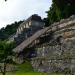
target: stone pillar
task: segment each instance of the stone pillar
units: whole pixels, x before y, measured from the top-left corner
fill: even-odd
[[[43,45],[42,56],[45,56],[45,47]]]

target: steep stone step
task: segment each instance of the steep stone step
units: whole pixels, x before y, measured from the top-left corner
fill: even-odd
[[[47,27],[38,31],[33,35],[32,36],[25,40],[19,45],[15,48],[12,50],[16,53],[20,53],[19,52],[23,51],[23,49],[27,47],[29,45],[35,40],[45,33],[46,31],[50,29],[50,27]]]

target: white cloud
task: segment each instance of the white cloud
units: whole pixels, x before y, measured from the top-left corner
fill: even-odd
[[[43,17],[47,17],[46,16],[45,10],[46,11],[49,9],[51,2],[50,0],[9,0],[6,2],[3,1],[5,0],[0,0],[0,28],[6,26],[8,24],[13,23],[11,22],[22,20],[27,18],[31,15],[34,14],[38,14]]]

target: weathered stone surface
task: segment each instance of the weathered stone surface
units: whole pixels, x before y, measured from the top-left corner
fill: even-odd
[[[64,19],[59,22],[55,23],[48,27],[47,27],[38,31],[35,30],[38,30],[37,28],[37,24],[36,27],[35,26],[33,26],[32,27],[30,26],[31,29],[33,29],[33,31],[31,31],[31,33],[33,33],[34,30],[35,34],[32,34],[30,35],[30,32],[27,31],[27,32],[29,35],[27,35],[27,36],[29,36],[28,38],[26,37],[25,38],[27,38],[27,39],[25,39],[23,40],[22,38],[24,38],[23,35],[25,35],[26,36],[26,34],[25,33],[23,33],[21,35],[19,34],[19,39],[16,39],[20,41],[20,43],[19,43],[20,45],[17,46],[16,48],[13,49],[14,52],[19,53],[20,52],[23,51],[24,48],[29,47],[29,45],[33,44],[33,42],[35,42],[38,39],[39,40],[39,38],[42,36],[44,38],[44,41],[46,41],[46,37],[45,37],[48,33],[52,33],[52,35],[50,34],[52,37],[50,40],[42,44],[39,44],[39,47],[38,46],[36,46],[37,56],[33,58],[33,57],[31,62],[34,69],[34,70],[42,71],[42,72],[63,72],[63,71],[71,71],[72,70],[73,72],[75,72],[74,69],[75,69],[75,16],[71,16],[70,18],[67,19]],[[35,25],[36,23],[34,22],[34,24],[33,25]],[[22,28],[20,28],[23,31],[23,29]],[[33,46],[35,47],[36,44],[34,45]],[[39,24],[39,25],[42,23]],[[29,25],[27,24],[27,25]],[[28,28],[29,29],[29,28]],[[36,31],[36,32],[35,32]],[[30,35],[30,36],[29,35]],[[43,35],[43,36],[42,35]],[[44,37],[43,36],[44,36]],[[48,37],[48,36],[47,36]],[[49,38],[48,38],[49,39]],[[22,41],[21,40],[22,40]],[[22,43],[21,42],[22,42]],[[20,44],[21,43],[21,44]]]
[[[16,71],[18,67],[15,65],[11,64],[7,64],[6,67],[6,71]],[[5,65],[2,63],[0,63],[0,65],[2,69],[3,70],[4,70],[3,66]]]
[[[50,43],[50,45],[40,46],[38,49],[38,47],[36,48],[37,52],[37,56],[36,58],[32,58],[32,63],[33,61],[32,65],[34,68],[34,69],[39,71],[48,72],[71,72],[71,71],[75,73],[75,35],[74,37],[75,33],[75,24],[72,22],[75,22],[74,19],[75,21],[75,17],[73,16],[69,18],[70,19],[60,21],[60,24],[58,26],[62,25],[66,23],[68,24],[65,24],[69,26],[62,27],[61,31],[60,28],[57,32],[56,30],[53,34],[55,35],[53,37],[54,41],[51,40]],[[58,43],[56,38],[60,37],[61,35],[60,42],[61,43]],[[54,28],[53,28],[54,30],[56,29]],[[68,25],[71,24],[70,26]],[[38,65],[37,67],[36,64]],[[35,68],[35,67],[36,65],[36,69]],[[70,21],[71,19],[71,23]],[[54,47],[53,45],[54,43]]]

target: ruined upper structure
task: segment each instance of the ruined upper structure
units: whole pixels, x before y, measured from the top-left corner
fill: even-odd
[[[31,16],[20,25],[17,30],[16,34],[13,35],[8,38],[11,42],[12,41],[15,40],[17,44],[18,43],[19,44],[27,38],[29,37],[37,31],[43,28],[44,27],[44,23],[40,16],[39,16],[36,14],[35,14]]]
[[[17,30],[17,34],[19,34],[23,31],[25,30],[23,29],[29,28],[33,27],[32,28],[36,27],[34,28],[38,27],[36,28],[42,28],[44,26],[44,22],[42,21],[41,17],[36,14],[35,14],[31,16],[20,25]]]
[[[21,24],[18,28],[15,36],[14,39],[15,40],[17,45],[18,45],[26,39],[31,36],[37,31],[43,28],[44,24],[43,19],[42,21],[41,17],[36,14],[35,14],[31,16]]]

